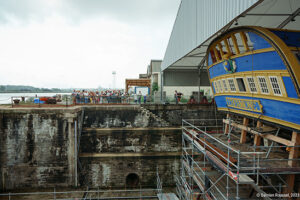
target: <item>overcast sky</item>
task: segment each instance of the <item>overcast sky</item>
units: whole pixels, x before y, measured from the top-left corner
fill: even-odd
[[[170,36],[180,2],[180,0],[21,0],[0,0],[0,85],[30,85],[38,87],[58,88],[81,87],[112,87],[112,70],[117,71],[116,87],[124,87],[125,78],[138,78],[138,73],[146,73],[147,67],[151,59],[162,59]]]

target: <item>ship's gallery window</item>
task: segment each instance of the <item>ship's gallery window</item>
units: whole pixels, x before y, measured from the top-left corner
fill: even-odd
[[[249,86],[250,92],[257,93],[257,90],[256,85],[254,79],[254,77],[247,77],[248,84]]]
[[[246,92],[246,89],[243,78],[236,78],[237,84],[240,92]]]
[[[218,87],[220,91],[220,92],[224,92],[223,91],[220,80],[218,82]]]
[[[233,41],[231,37],[230,36],[227,40],[230,48],[230,50],[232,54],[232,55],[236,55],[237,53],[234,47]]]
[[[275,96],[276,95],[280,95],[281,97],[282,93],[279,85],[279,81],[277,77],[275,76],[271,76],[269,77],[270,79],[271,85]]]
[[[259,76],[258,78],[259,86],[260,84],[261,93],[265,94],[269,94],[269,91],[268,86],[266,80],[266,78],[264,77]]]
[[[235,35],[237,42],[240,52],[241,53],[245,53],[247,50],[245,46],[244,45],[243,38],[242,37],[242,33],[239,33],[235,34]]]
[[[228,91],[228,89],[227,84],[225,79],[222,79],[224,90],[224,91]]]
[[[235,84],[233,78],[228,78],[227,81],[228,79],[229,86],[231,91],[235,92],[236,90]]]
[[[218,93],[219,91],[218,92],[218,87],[216,81],[212,82],[214,83],[215,92]]]

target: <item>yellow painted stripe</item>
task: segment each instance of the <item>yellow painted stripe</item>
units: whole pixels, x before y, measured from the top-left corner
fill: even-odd
[[[238,72],[231,74],[226,74],[215,77],[210,80],[213,81],[226,78],[243,77],[250,76],[254,75],[252,76],[289,76],[289,72],[286,70],[267,70],[263,71],[252,71],[242,72]]]
[[[224,108],[218,108],[218,110],[223,111],[227,111],[240,114],[249,116],[257,118],[268,121],[278,124],[295,129],[300,130],[300,125],[298,124],[293,123],[278,119],[270,117],[263,115],[256,114],[245,111],[236,110],[232,109]]]
[[[247,97],[260,98],[274,100],[284,102],[291,103],[295,104],[300,105],[300,99],[288,98],[289,97],[275,96],[259,94],[251,94],[236,92],[232,93],[224,93],[220,94],[218,93],[213,95],[216,96],[240,96]]]

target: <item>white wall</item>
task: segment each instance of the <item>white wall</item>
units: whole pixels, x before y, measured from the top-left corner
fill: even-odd
[[[192,94],[192,92],[197,92],[199,91],[199,87],[195,86],[164,86],[163,89],[164,92],[166,92],[166,96],[173,99],[175,90],[177,90],[177,92],[179,92],[183,93],[183,97],[187,99],[189,99]],[[204,90],[204,95],[208,96],[212,96],[213,95],[211,87],[203,86],[202,87],[201,85],[200,90]]]

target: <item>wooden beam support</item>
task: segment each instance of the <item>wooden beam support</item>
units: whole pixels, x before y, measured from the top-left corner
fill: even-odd
[[[247,131],[242,129],[241,133],[240,142],[241,143],[245,143],[246,141]],[[249,122],[249,119],[248,118],[244,118],[243,121],[243,126],[247,127]]]
[[[289,159],[297,159],[298,157],[298,155],[299,147],[292,147],[289,154]],[[292,134],[292,139],[291,141],[296,145],[294,146],[300,145],[300,134],[294,131]],[[297,165],[297,160],[289,160],[288,163],[289,166],[294,167]]]
[[[229,132],[229,124],[226,124],[225,127],[224,134],[228,134]],[[229,120],[230,114],[229,116],[229,112],[226,117],[227,120]]]
[[[287,175],[287,181],[286,179],[287,185],[287,186],[284,191],[284,194],[288,194],[289,192],[289,194],[293,193],[293,191],[295,180],[295,174],[289,174],[291,175]],[[288,199],[292,199],[290,196]]]
[[[261,136],[257,135],[255,135],[254,140],[254,145],[259,146],[260,146],[261,142]],[[257,121],[257,126],[256,127],[258,128],[263,126],[261,125],[263,125],[261,121]]]
[[[233,126],[246,131],[252,134],[258,135],[262,137],[281,144],[288,146],[295,146],[295,144],[293,142],[283,138],[281,138],[277,136],[270,134],[263,134],[255,130],[251,129],[252,128],[233,122],[231,122],[231,126]],[[229,124],[229,120],[223,119],[223,123]]]

